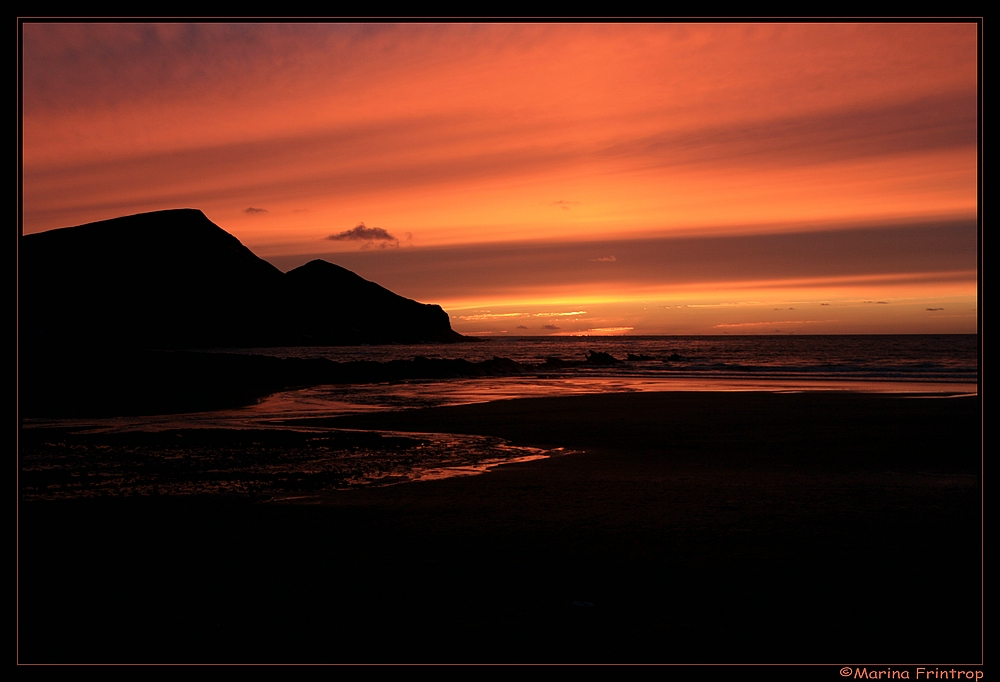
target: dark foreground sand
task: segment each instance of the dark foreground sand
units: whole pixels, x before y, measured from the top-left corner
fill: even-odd
[[[477,433],[502,436],[518,444],[579,449],[585,453],[502,467],[482,476],[329,494],[321,503],[254,503],[246,499],[143,498],[20,504],[19,516],[19,660],[23,662],[722,662],[970,664],[982,660],[981,593],[980,398],[929,399],[866,394],[648,393],[523,400],[330,420],[330,426]]]

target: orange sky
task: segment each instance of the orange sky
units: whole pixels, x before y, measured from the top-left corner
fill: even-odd
[[[193,206],[284,270],[319,255],[416,299],[443,304],[462,333],[755,333],[976,332],[977,326],[977,25],[973,23],[819,24],[58,24],[23,24],[23,231],[28,233],[150,210]]]

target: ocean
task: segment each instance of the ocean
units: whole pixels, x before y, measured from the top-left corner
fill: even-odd
[[[500,357],[526,364],[539,364],[552,357],[567,361],[584,360],[590,351],[607,353],[624,362],[620,365],[592,366],[572,371],[577,376],[623,376],[673,379],[684,378],[697,379],[854,380],[869,382],[918,382],[977,383],[979,341],[977,335],[868,335],[790,336],[731,336],[505,337],[484,339],[480,343],[370,346],[265,348],[220,351],[270,355],[280,357],[323,358],[342,362],[362,360],[378,361],[405,360],[419,357],[481,361]]]
[[[293,420],[371,412],[465,404],[517,398],[634,391],[876,391],[931,396],[978,394],[980,347],[977,335],[854,335],[848,336],[626,337],[524,337],[490,339],[468,344],[234,349],[206,351],[326,359],[338,362],[412,360],[419,358],[462,359],[475,362],[505,357],[523,365],[524,371],[510,376],[346,385],[321,385],[279,392],[247,407],[200,413],[95,419],[23,419],[21,441],[21,490],[24,499],[134,495],[238,494],[274,501],[306,498],[342,489],[478,474],[505,463],[538,459],[566,452],[523,447],[485,436],[334,429],[288,423]]]

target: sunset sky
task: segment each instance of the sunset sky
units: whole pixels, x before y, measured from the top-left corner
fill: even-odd
[[[320,256],[408,297],[443,305],[458,332],[481,335],[559,334],[972,333],[977,331],[978,56],[976,23],[751,23],[67,24],[26,22],[22,26],[23,230],[25,234],[152,210],[194,207],[284,271]]]

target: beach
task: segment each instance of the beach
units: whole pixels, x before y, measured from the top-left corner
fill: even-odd
[[[663,392],[524,399],[303,421],[311,427],[481,434],[564,453],[547,459],[495,467],[485,474],[262,501],[246,496],[161,496],[22,502],[19,514],[19,659],[23,662],[228,662],[721,663],[976,662],[982,657],[981,398],[839,392]]]

